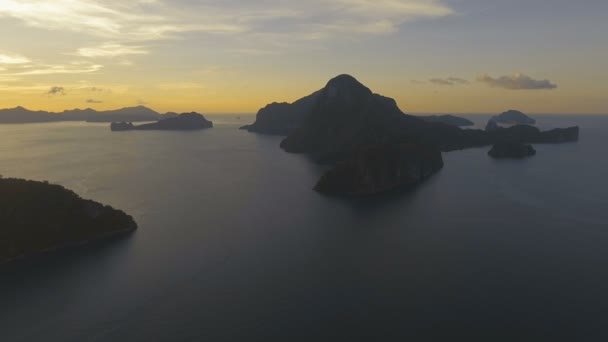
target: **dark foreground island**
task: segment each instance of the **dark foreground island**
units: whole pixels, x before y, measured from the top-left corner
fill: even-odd
[[[79,245],[95,240],[112,237],[134,231],[138,227],[132,217],[121,211],[90,200],[83,199],[73,192],[57,185],[40,182],[17,179],[0,179],[0,264],[10,261],[17,258],[65,247]]]
[[[192,112],[193,113],[186,113],[160,120],[156,122],[147,124],[138,125],[134,125],[130,122],[113,122],[110,127],[112,131],[121,131],[144,130],[180,130],[184,131],[191,130],[200,130],[214,127],[213,123],[200,114]]]

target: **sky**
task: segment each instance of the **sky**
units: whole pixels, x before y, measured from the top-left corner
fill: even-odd
[[[57,111],[76,108],[112,109],[143,104],[160,112],[253,113],[270,102],[292,102],[321,88],[334,76],[345,73],[353,75],[375,92],[395,98],[403,111],[411,113],[498,113],[512,108],[532,113],[608,114],[608,0],[197,0],[52,0],[0,0],[0,108],[23,106],[30,109]]]

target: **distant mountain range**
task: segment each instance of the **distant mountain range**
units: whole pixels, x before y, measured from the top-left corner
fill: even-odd
[[[22,107],[18,107],[9,109],[0,109],[0,123],[39,123],[69,121],[80,121],[106,123],[121,121],[126,122],[134,122],[157,121],[168,117],[172,117],[173,113],[161,114],[144,106],[138,106],[136,107],[128,107],[120,109],[103,111],[98,111],[90,108],[69,110],[61,112],[32,111]]]

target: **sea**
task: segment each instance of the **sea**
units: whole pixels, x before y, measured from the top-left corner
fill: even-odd
[[[59,183],[80,195],[121,209],[134,216],[140,228],[129,237],[33,257],[0,266],[0,342],[39,341],[539,341],[608,341],[608,116],[562,115],[537,115],[540,128],[581,126],[580,142],[555,145],[536,145],[537,156],[523,160],[495,160],[487,156],[488,147],[443,153],[445,168],[416,189],[368,199],[329,198],[311,190],[326,168],[303,156],[284,152],[279,148],[281,137],[252,134],[237,128],[254,120],[250,115],[208,116],[216,124],[214,129],[194,132],[111,132],[107,124],[69,122],[40,124],[0,125],[0,175]],[[482,128],[489,115],[469,115]]]

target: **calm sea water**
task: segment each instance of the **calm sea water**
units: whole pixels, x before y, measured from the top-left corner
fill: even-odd
[[[69,123],[0,126],[0,175],[58,182],[82,195],[123,209],[135,217],[141,228],[130,238],[0,266],[0,341],[405,341],[605,341],[608,337],[608,160],[607,156],[608,116],[539,116],[542,127],[558,127],[579,124],[583,129],[580,143],[536,146],[539,155],[524,161],[497,161],[486,157],[487,148],[446,153],[444,170],[412,192],[373,200],[343,200],[324,197],[310,190],[324,169],[301,156],[284,153],[278,146],[280,138],[250,134],[235,128],[254,119],[247,116],[212,117],[217,128],[200,132],[111,132],[106,125]],[[487,118],[474,116],[481,125]]]

